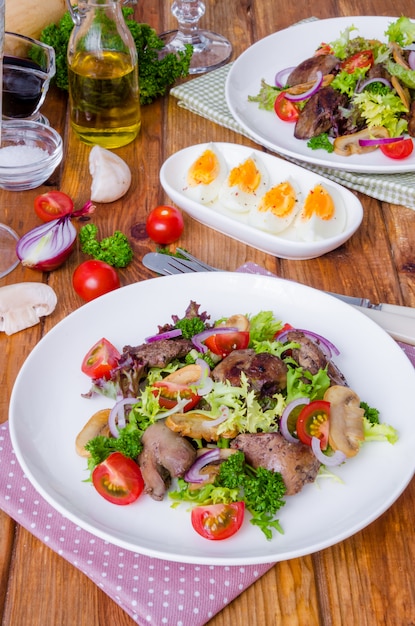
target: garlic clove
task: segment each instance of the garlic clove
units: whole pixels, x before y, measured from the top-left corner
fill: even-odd
[[[112,202],[122,197],[128,190],[131,184],[131,172],[129,166],[119,156],[108,150],[96,144],[91,150],[89,157],[89,169],[92,177],[91,192],[91,200],[95,202],[105,203]]]

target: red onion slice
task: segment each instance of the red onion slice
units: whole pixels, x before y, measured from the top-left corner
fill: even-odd
[[[411,70],[415,70],[415,51],[413,50],[412,49],[409,53],[408,58],[408,63],[411,69]]]
[[[203,454],[199,457],[196,460],[186,473],[185,473],[184,477],[187,482],[194,483],[203,483],[209,480],[209,475],[201,474],[200,471],[204,466],[212,462],[218,461],[220,458],[220,448],[215,448]]]
[[[157,341],[166,339],[170,339],[178,337],[182,335],[182,331],[179,329],[174,329],[169,331],[157,334],[146,338],[145,341],[147,343],[151,343]]]
[[[118,401],[113,407],[110,412],[108,419],[108,425],[111,433],[114,438],[119,438],[119,431],[123,429],[126,425],[125,412],[125,406],[134,404],[137,400],[134,398],[128,397],[130,398],[124,398]]]
[[[323,74],[319,69],[316,73],[316,80],[310,89],[300,94],[291,94],[287,92],[284,92],[285,98],[293,102],[299,102],[309,98],[317,92],[320,88],[323,82]]]
[[[275,84],[278,88],[282,88],[286,86],[286,80],[291,73],[295,68],[294,66],[279,70],[275,76],[274,82]]]
[[[213,386],[213,381],[210,375],[211,371],[209,365],[202,359],[196,359],[196,363],[201,369],[201,374],[198,380],[191,385],[197,387],[197,394],[200,396],[204,396],[208,394],[212,390]]]
[[[169,410],[160,412],[156,417],[156,419],[163,419],[168,416],[177,413],[181,412],[184,408],[189,402],[189,398],[183,398],[178,401],[176,405],[170,409]]]
[[[312,441],[311,446],[314,454],[321,464],[331,467],[337,466],[341,464],[346,461],[346,455],[342,452],[338,450],[331,455],[326,455],[321,449],[320,439],[316,437],[312,437]]]
[[[392,88],[392,86],[389,80],[385,78],[381,77],[375,77],[377,78],[372,78],[365,80],[360,83],[357,84],[356,89],[356,93],[360,93],[369,85],[376,82],[381,83],[390,88]]]
[[[374,146],[394,143],[402,140],[404,139],[403,135],[398,137],[375,138],[361,139],[359,141],[359,145],[363,146],[361,147],[368,146]]]
[[[285,439],[291,443],[299,443],[300,440],[292,435],[288,427],[288,420],[290,415],[295,408],[301,405],[306,405],[310,403],[310,399],[306,397],[300,397],[290,402],[285,408],[281,417],[280,424],[280,430]]]
[[[325,337],[317,333],[305,329],[295,328],[291,328],[279,334],[277,338],[278,342],[284,343],[287,341],[287,337],[290,332],[299,332],[303,334],[311,340],[318,344],[324,353],[327,358],[331,358],[334,353],[337,357],[340,353],[339,349],[330,341]]]
[[[214,427],[219,425],[228,419],[229,415],[229,407],[222,405],[220,408],[220,413],[219,417],[213,420],[208,419],[206,420],[202,423],[203,427],[209,427],[213,426]]]

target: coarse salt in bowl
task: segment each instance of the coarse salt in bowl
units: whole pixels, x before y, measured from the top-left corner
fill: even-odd
[[[41,123],[23,120],[2,121],[1,134],[0,157],[0,188],[13,191],[21,191],[35,188],[43,184],[52,174],[62,160],[63,150],[62,140],[59,134],[52,128]]]

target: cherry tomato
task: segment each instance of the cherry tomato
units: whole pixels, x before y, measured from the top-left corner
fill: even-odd
[[[284,92],[281,92],[277,97],[274,104],[274,110],[278,117],[282,120],[288,122],[297,122],[299,115],[299,109],[295,103],[287,99]]]
[[[120,358],[120,354],[116,347],[106,339],[104,337],[93,346],[84,357],[81,367],[82,372],[93,379],[102,378],[108,379],[110,376],[111,370],[116,367]]]
[[[282,334],[289,330],[293,330],[293,326],[291,324],[287,323],[285,323],[281,329],[275,333],[274,338],[275,339],[276,339]]]
[[[184,225],[183,216],[179,209],[168,205],[160,205],[153,209],[148,216],[146,222],[146,230],[149,237],[156,243],[163,245],[168,245],[179,239],[183,231]]]
[[[316,400],[304,406],[298,416],[296,425],[297,435],[301,442],[307,445],[311,446],[312,437],[314,436],[320,439],[320,446],[322,450],[326,450],[328,443],[330,406],[329,402],[322,400]]]
[[[334,52],[332,46],[329,44],[322,42],[317,50],[315,51],[314,56],[325,55],[333,54]]]
[[[89,260],[80,264],[75,270],[73,276],[73,286],[77,294],[83,299],[88,302],[104,294],[120,287],[120,282],[119,277],[115,269],[106,263],[98,260]]]
[[[179,395],[181,399],[189,398],[189,400],[182,410],[185,412],[190,410],[196,406],[200,400],[200,396],[199,396],[191,390],[189,386],[169,381],[158,381],[153,383],[152,387],[155,388],[153,392],[158,398],[158,402],[162,408],[170,409],[177,405]]]
[[[74,208],[74,204],[71,198],[66,194],[64,192],[52,190],[37,196],[34,201],[34,209],[39,218],[43,221],[48,222],[73,212]]]
[[[113,452],[107,459],[95,467],[92,474],[92,481],[95,488],[101,496],[113,504],[122,505],[127,505],[135,501],[141,494],[144,488],[144,481],[138,464],[131,459],[126,457],[119,452]]]
[[[191,522],[193,527],[199,535],[210,540],[223,540],[235,534],[240,528],[243,522],[245,506],[244,502],[235,502],[227,504],[219,504],[194,507],[191,513]]]
[[[230,354],[234,350],[238,350],[248,348],[250,337],[249,331],[230,331],[227,333],[218,333],[207,338],[204,342],[210,351],[219,356],[224,357]]]
[[[372,67],[374,63],[374,56],[372,50],[366,50],[357,53],[345,59],[340,65],[340,69],[350,74],[351,74],[358,68]]]
[[[413,151],[413,142],[411,138],[405,138],[392,143],[384,144],[380,144],[380,148],[383,154],[388,157],[394,159],[403,159],[408,157]]]

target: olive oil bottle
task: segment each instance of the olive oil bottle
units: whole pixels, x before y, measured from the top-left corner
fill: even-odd
[[[141,125],[141,116],[139,94],[137,51],[130,32],[125,23],[118,0],[80,0],[77,9],[70,8],[75,25],[68,46],[69,97],[71,126],[81,140],[89,144],[98,144],[107,149],[120,147],[133,141],[139,132]]]

